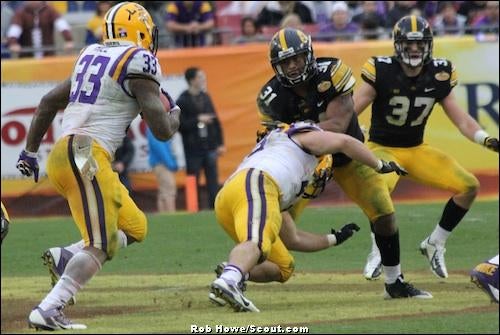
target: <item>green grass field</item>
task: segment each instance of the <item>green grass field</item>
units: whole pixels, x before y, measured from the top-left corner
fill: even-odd
[[[356,206],[306,209],[298,225],[305,230],[325,233],[350,221],[357,222],[363,229],[344,245],[316,253],[295,253],[296,273],[286,284],[249,284],[247,295],[260,309],[262,313],[235,313],[228,308],[215,307],[208,302],[208,287],[214,277],[213,269],[216,264],[225,259],[233,244],[217,224],[212,211],[197,214],[149,215],[149,234],[145,243],[133,245],[121,251],[77,296],[77,305],[66,308],[67,316],[88,326],[87,333],[189,333],[192,326],[210,326],[216,334],[216,325],[231,326],[258,326],[307,327],[310,333],[499,333],[499,305],[490,303],[489,298],[469,281],[468,271],[478,263],[499,253],[498,200],[486,202],[477,202],[448,240],[446,258],[450,277],[446,280],[437,279],[429,270],[427,261],[418,251],[419,242],[430,233],[439,219],[444,204],[400,204],[396,206],[400,230],[402,268],[406,278],[420,288],[432,291],[433,300],[383,300],[383,281],[366,282],[361,273],[370,246],[369,227],[366,219]],[[26,319],[29,312],[47,293],[49,286],[48,272],[41,264],[40,254],[48,247],[67,244],[80,238],[71,218],[14,219],[1,253],[1,333],[34,332],[27,328]]]

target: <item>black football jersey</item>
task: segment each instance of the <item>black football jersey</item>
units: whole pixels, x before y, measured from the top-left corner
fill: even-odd
[[[350,68],[339,59],[333,58],[317,58],[318,68],[318,73],[307,82],[308,88],[307,96],[304,98],[294,93],[292,89],[282,86],[275,76],[263,86],[257,98],[257,104],[259,108],[259,114],[261,121],[279,121],[287,123],[298,121],[310,120],[314,122],[319,122],[325,119],[326,108],[330,101],[338,96],[346,94],[351,94],[355,84],[355,79]],[[364,137],[358,123],[357,117],[353,112],[353,116],[345,133],[358,139],[364,142]],[[343,154],[334,154],[334,166],[340,166],[348,163],[351,159]]]
[[[398,147],[409,147],[416,146],[422,143],[426,124],[430,114],[436,102],[439,102],[446,97],[457,83],[457,76],[453,65],[447,59],[433,59],[423,67],[421,73],[415,77],[406,76],[398,60],[394,57],[373,57],[368,60],[363,67],[361,76],[364,81],[373,86],[376,91],[376,97],[372,104],[371,128],[369,134],[369,140],[385,146]]]

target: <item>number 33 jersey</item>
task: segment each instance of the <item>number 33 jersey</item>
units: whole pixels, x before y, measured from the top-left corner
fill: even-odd
[[[71,87],[69,103],[64,112],[62,125],[63,129],[63,136],[74,134],[82,134],[90,136],[106,149],[112,156],[121,143],[128,127],[132,121],[139,114],[139,107],[128,86],[129,78],[145,77],[160,83],[161,69],[157,59],[150,51],[138,47],[134,45],[114,42],[108,45],[93,44],[83,50],[76,61],[71,78]]]
[[[446,59],[434,59],[424,65],[420,74],[415,77],[407,77],[396,57],[372,57],[363,65],[361,77],[376,90],[376,97],[372,105],[372,110],[370,134],[370,141],[386,146],[395,147],[413,147],[422,143],[426,123],[435,103],[440,101],[446,97],[457,83],[457,77],[454,66]]]

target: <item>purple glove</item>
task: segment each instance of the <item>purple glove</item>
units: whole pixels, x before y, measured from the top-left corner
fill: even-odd
[[[161,93],[166,97],[171,107],[171,109],[175,107],[173,106],[176,106],[176,104],[174,100],[173,100],[169,94],[169,93],[164,90],[162,89],[164,88],[160,88]]]
[[[19,171],[24,175],[30,177],[33,173],[35,182],[38,182],[39,170],[39,166],[37,161],[37,157],[36,153],[32,153],[25,150],[23,150],[19,156],[16,166]]]

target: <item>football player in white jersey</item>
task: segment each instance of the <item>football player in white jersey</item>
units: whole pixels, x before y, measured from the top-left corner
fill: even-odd
[[[406,174],[405,170],[393,162],[386,162],[378,159],[365,147],[363,143],[348,135],[324,131],[315,125],[303,122],[290,125],[282,124],[263,138],[229,178],[216,197],[215,212],[217,220],[226,232],[237,244],[230,253],[228,262],[220,276],[211,285],[209,297],[214,302],[225,301],[237,311],[259,312],[258,308],[244,296],[241,289],[246,279],[260,282],[277,281],[284,282],[288,280],[293,272],[293,258],[287,248],[305,251],[316,251],[340,244],[359,228],[354,224],[347,225],[338,232],[330,235],[318,235],[299,231],[287,219],[282,227],[282,213],[292,206],[301,196],[312,177],[318,162],[318,156],[341,152],[381,173],[395,172],[399,174]]]
[[[156,138],[163,140],[169,139],[178,129],[180,109],[176,108],[166,111],[160,97],[159,81],[161,74],[160,65],[156,57],[157,41],[157,30],[149,13],[140,5],[130,2],[124,2],[116,5],[107,12],[103,24],[103,43],[90,45],[82,51],[76,61],[71,77],[53,89],[43,97],[32,120],[25,149],[21,153],[16,167],[25,175],[32,176],[38,181],[38,166],[36,154],[43,136],[52,122],[59,109],[64,109],[63,122],[63,133],[52,149],[47,162],[47,174],[50,181],[61,195],[67,199],[73,217],[83,239],[79,246],[69,251],[63,248],[46,259],[52,263],[54,276],[59,280],[38,306],[31,311],[28,320],[30,327],[47,330],[70,329],[86,329],[85,325],[73,323],[64,316],[62,310],[68,302],[101,268],[104,263],[115,255],[117,249],[135,241],[140,242],[145,238],[147,231],[147,217],[137,207],[111,167],[114,154],[131,122],[140,112]],[[175,106],[170,99],[170,106]]]

